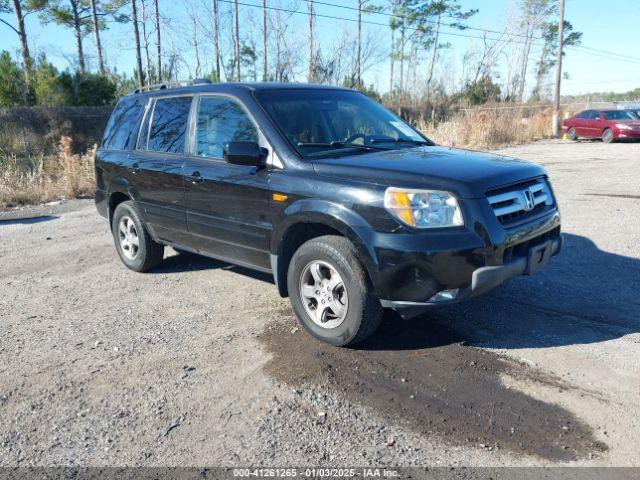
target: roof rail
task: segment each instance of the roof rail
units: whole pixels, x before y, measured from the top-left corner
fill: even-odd
[[[204,78],[199,78],[195,79],[185,80],[180,80],[169,82],[147,85],[134,89],[131,93],[132,94],[161,90],[170,88],[183,87],[204,84],[209,84],[212,82],[208,79]]]

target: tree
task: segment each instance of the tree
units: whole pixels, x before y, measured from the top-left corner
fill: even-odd
[[[157,63],[157,76],[156,81],[161,82],[162,80],[162,68],[161,45],[160,18],[159,11],[158,0],[154,0],[154,19],[156,34]]]
[[[76,72],[75,73],[63,72],[59,78],[60,85],[66,90],[70,105],[79,106],[101,106],[110,105],[115,102],[116,85],[108,77],[97,74]]]
[[[96,4],[96,0],[90,0],[91,6],[91,10],[93,27],[96,45],[99,66],[99,70],[102,75],[106,74],[104,63],[101,43],[99,31],[100,29],[99,25],[97,9]]]
[[[0,13],[9,13],[12,8],[16,21],[15,26],[2,19],[0,21],[7,26],[17,34],[20,43],[23,66],[23,71],[26,96],[24,104],[33,102],[32,87],[32,74],[33,62],[30,53],[25,23],[25,18],[31,13],[39,11],[40,7],[39,2],[31,0],[12,0],[12,7],[9,6],[9,0],[0,0]]]
[[[362,13],[378,12],[382,11],[380,6],[366,5],[370,0],[357,0],[357,23],[356,46],[355,73],[354,71],[355,86],[359,89],[362,85]]]
[[[52,107],[68,105],[72,103],[71,99],[69,95],[70,93],[61,82],[60,75],[54,65],[48,62],[45,55],[41,54],[38,58],[36,63],[34,77],[35,96],[37,105]]]
[[[519,101],[523,100],[529,63],[530,53],[534,38],[551,14],[555,12],[557,4],[551,0],[520,0],[520,23],[521,35],[524,39],[520,59],[520,69],[518,77],[518,83],[516,95]]]
[[[241,81],[241,50],[239,28],[239,21],[238,0],[234,0],[234,49],[235,57],[236,75],[236,79],[238,82]]]
[[[23,73],[18,64],[12,58],[8,51],[2,51],[0,54],[0,107],[11,107],[23,104],[23,93],[25,89],[25,82]]]
[[[266,0],[263,0],[262,5],[262,43],[263,71],[262,80],[266,82],[268,77],[267,52],[267,5]]]
[[[72,29],[76,40],[76,50],[78,69],[81,73],[86,71],[86,66],[83,42],[84,37],[93,30],[97,33],[96,40],[99,60],[102,56],[102,49],[98,32],[106,27],[105,17],[109,16],[118,22],[126,21],[127,17],[118,13],[124,0],[117,0],[103,3],[91,0],[31,0],[42,10],[41,17],[44,22],[52,22]],[[91,7],[95,5],[95,16]]]
[[[151,82],[152,76],[153,74],[151,66],[151,60],[149,48],[149,38],[148,38],[146,25],[148,16],[147,15],[146,0],[141,0],[141,14],[142,18],[141,23],[143,44],[145,53],[146,67],[146,77],[148,82]]]
[[[212,29],[213,37],[215,76],[215,81],[220,83],[221,79],[220,62],[219,39],[219,21],[218,4],[217,0],[212,0],[212,12],[213,22]]]
[[[131,17],[134,29],[134,41],[136,53],[137,74],[139,87],[144,87],[144,77],[142,63],[141,49],[138,24],[137,8],[136,4],[137,0],[131,0],[131,7],[132,17]]]
[[[556,64],[557,60],[556,56],[558,36],[558,22],[546,22],[542,28],[544,45],[541,51],[541,56],[536,66],[536,85],[532,95],[534,99],[540,99],[542,92],[542,83],[544,78]],[[582,32],[573,31],[573,26],[570,22],[565,20],[563,23],[563,48],[562,55],[565,55],[564,48],[568,46],[576,46],[580,44],[582,39]]]
[[[467,100],[470,105],[478,105],[486,103],[489,101],[500,101],[501,91],[500,86],[493,81],[490,77],[484,76],[477,81],[472,83],[468,83],[460,94],[461,99]]]
[[[308,68],[307,81],[310,83],[314,83],[316,80],[315,50],[314,43],[314,5],[312,1],[307,0],[308,18]]]
[[[414,29],[412,41],[417,44],[420,49],[431,50],[431,57],[427,74],[426,93],[428,99],[430,96],[435,66],[439,49],[446,48],[451,44],[440,44],[440,36],[443,17],[451,18],[455,21],[445,24],[449,27],[457,28],[462,30],[467,28],[462,22],[477,13],[477,9],[463,11],[457,0],[410,0],[407,9],[409,13],[408,21]]]

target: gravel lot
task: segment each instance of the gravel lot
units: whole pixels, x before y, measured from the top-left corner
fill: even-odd
[[[91,199],[0,213],[0,465],[191,465],[308,465],[640,465],[640,144],[544,142],[500,151],[546,165],[561,205],[567,247],[548,269],[535,276],[515,279],[497,290],[465,304],[442,308],[409,322],[387,313],[380,332],[358,349],[335,349],[312,340],[297,326],[287,300],[279,298],[268,276],[200,257],[168,252],[164,264],[151,274],[137,274],[126,269],[117,257],[106,222],[97,215]]]

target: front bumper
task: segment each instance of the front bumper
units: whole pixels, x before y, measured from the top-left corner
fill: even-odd
[[[473,228],[435,232],[415,232],[409,235],[388,234],[379,236],[375,243],[376,265],[371,275],[374,286],[383,306],[397,309],[396,310],[455,302],[479,295],[492,289],[509,279],[521,275],[529,275],[546,266],[552,256],[558,254],[562,247],[562,238],[560,232],[560,215],[555,205],[533,217],[514,225],[506,226],[499,223],[490,207],[480,204],[468,205],[465,217]]]

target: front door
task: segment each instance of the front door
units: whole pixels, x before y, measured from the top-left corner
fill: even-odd
[[[184,240],[186,233],[186,220],[183,169],[184,155],[187,142],[189,114],[193,96],[184,96],[158,97],[150,100],[140,132],[136,148],[130,155],[129,165],[132,181],[132,195],[141,208],[144,221],[160,240],[179,243]]]
[[[223,158],[223,144],[232,141],[251,141],[264,144],[258,129],[245,109],[233,98],[220,95],[200,95],[197,100],[194,115],[193,150],[184,163],[187,226],[191,245],[204,253],[234,262],[269,270],[269,242],[272,226],[267,217],[269,202],[269,169],[226,163]]]

